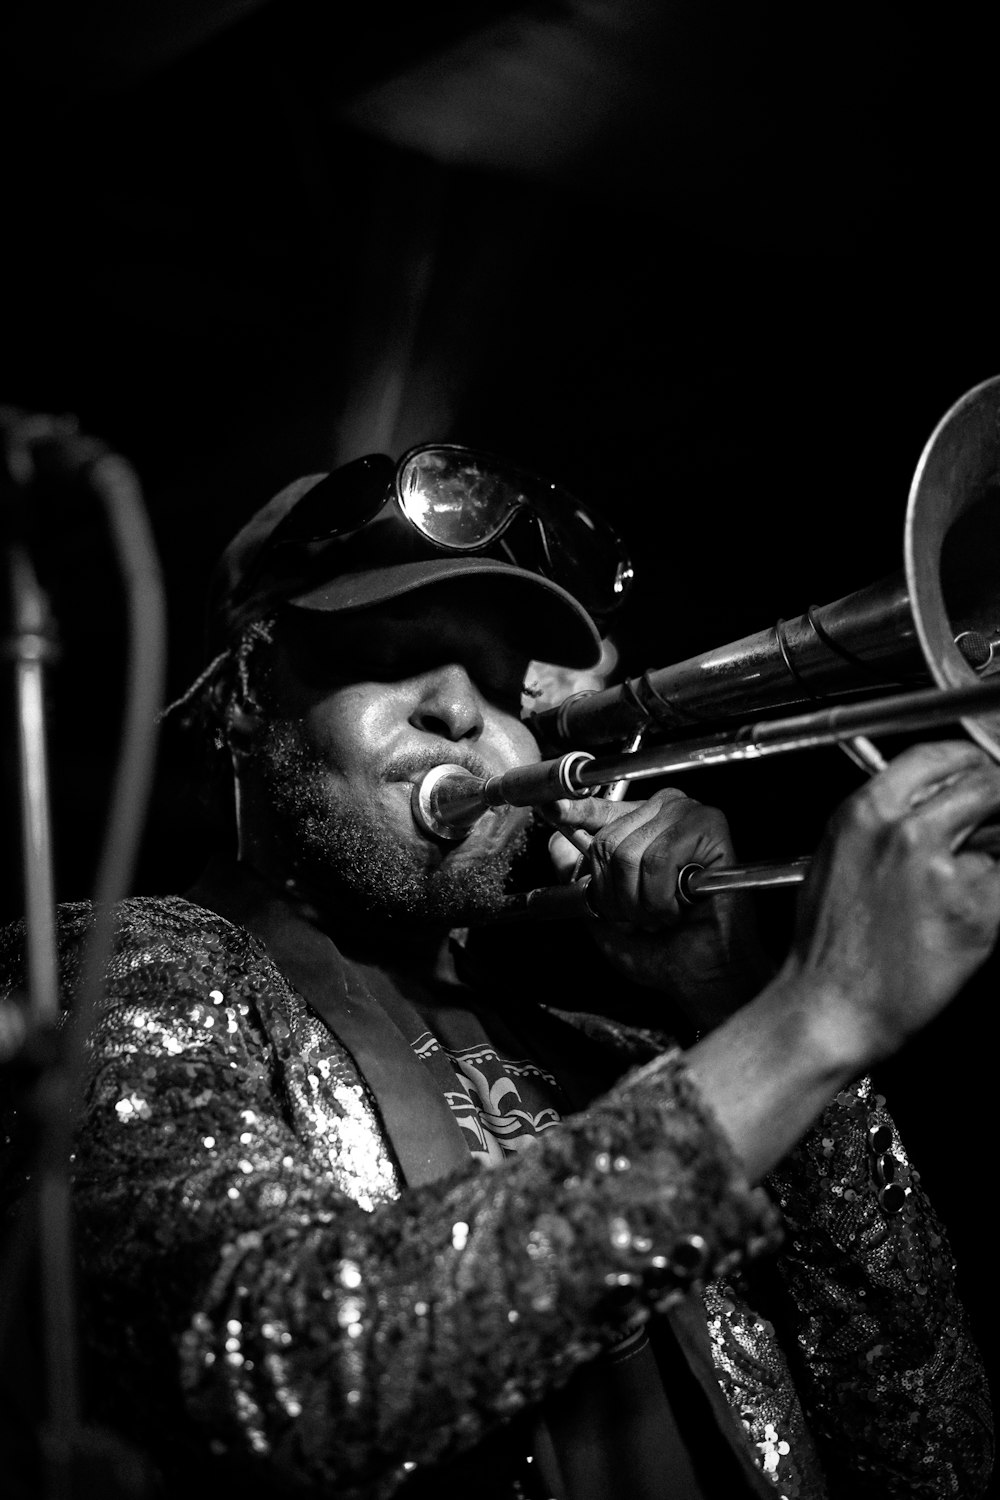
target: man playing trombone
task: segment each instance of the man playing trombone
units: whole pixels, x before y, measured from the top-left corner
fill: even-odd
[[[594,945],[592,992],[567,996],[517,967],[518,927],[501,925],[533,815],[515,807],[486,812],[457,840],[427,832],[413,805],[426,772],[449,763],[483,779],[541,759],[521,707],[531,660],[591,668],[601,648],[596,628],[628,584],[616,537],[566,494],[476,454],[440,446],[393,464],[379,456],[292,484],[251,519],[222,556],[210,605],[213,662],[181,704],[209,750],[211,800],[234,809],[235,838],[186,896],[126,901],[99,1023],[74,1171],[89,1394],[96,1414],[151,1455],[168,1495],[277,1495],[679,1500],[982,1495],[992,1450],[988,1394],[956,1290],[948,1245],[868,1072],[940,1012],[991,952],[1000,920],[1000,869],[963,840],[1000,809],[1000,771],[978,747],[952,740],[910,748],[835,813],[804,890],[795,938],[775,973],[763,961],[743,895],[683,905],[676,892],[681,868],[733,862],[725,819],[669,788],[643,801],[556,800],[545,818],[586,848],[589,917],[565,927],[565,943]],[[81,905],[63,911],[60,942],[68,982],[90,916]],[[639,992],[655,1024],[634,1027],[621,1018]]]

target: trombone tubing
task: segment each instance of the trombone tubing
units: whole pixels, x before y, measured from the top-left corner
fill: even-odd
[[[904,733],[935,728],[991,710],[1000,710],[1000,676],[954,689],[928,689],[865,702],[843,705],[778,720],[758,721],[743,727],[735,735],[687,741],[675,747],[658,746],[614,756],[595,758],[583,752],[510,770],[484,781],[461,771],[442,779],[433,791],[434,814],[443,824],[466,829],[488,808],[538,806],[567,796],[586,797],[608,783],[651,778],[702,767],[760,760],[772,755],[828,746],[862,735]]]

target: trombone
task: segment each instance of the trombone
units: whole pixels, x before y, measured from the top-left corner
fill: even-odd
[[[1000,375],[971,388],[942,417],[923,450],[911,484],[904,525],[904,570],[847,596],[729,644],[598,692],[575,695],[529,720],[542,746],[601,745],[655,735],[656,745],[600,756],[578,749],[482,781],[456,766],[436,766],[413,791],[413,815],[419,826],[442,839],[462,839],[481,816],[505,806],[540,806],[564,797],[588,796],[609,785],[837,744],[871,772],[885,764],[867,736],[921,731],[956,722],[996,760],[1000,762],[1000,573],[994,561],[1000,548]],[[691,866],[680,874],[679,895],[684,901],[725,890],[793,885],[806,878],[810,861],[799,859],[783,865],[753,865],[710,871]],[[586,881],[511,900],[537,916],[580,914]],[[748,715],[823,697],[854,698],[790,717],[745,721]],[[856,701],[859,695],[918,675],[935,683],[931,688]],[[1000,852],[1000,830],[983,828],[969,842]],[[731,720],[738,725],[711,735],[697,734],[699,726]]]

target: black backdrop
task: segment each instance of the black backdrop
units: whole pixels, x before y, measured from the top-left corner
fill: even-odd
[[[486,445],[550,472],[613,514],[633,544],[640,582],[618,640],[629,671],[665,664],[844,594],[900,566],[906,495],[920,451],[941,414],[968,388],[1000,370],[991,259],[993,171],[986,40],[960,6],[932,26],[893,6],[795,20],[775,6],[719,21],[685,5],[426,6],[417,26],[404,6],[332,7],[300,1],[189,6],[14,6],[6,46],[3,401],[37,411],[69,411],[138,467],[160,550],[170,608],[170,696],[201,666],[199,599],[213,558],[237,524],[290,476],[435,436]],[[86,895],[100,838],[119,714],[121,622],[117,583],[98,519],[78,501],[54,505],[39,523],[39,551],[64,643],[49,708],[59,896]],[[995,961],[945,1015],[884,1072],[887,1090],[952,1232],[985,1352],[993,1253],[987,1228]],[[858,773],[833,750],[756,771],[703,773],[684,788],[726,807],[747,856],[805,852]],[[198,870],[204,839],[180,795],[182,768],[168,736],[136,881],[141,892],[181,888]],[[792,913],[789,897],[774,895],[762,919],[778,945]],[[20,880],[12,825],[3,916],[18,913]],[[14,812],[9,753],[4,804]]]

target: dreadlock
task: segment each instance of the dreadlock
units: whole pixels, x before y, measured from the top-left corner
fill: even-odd
[[[218,809],[231,804],[232,769],[230,755],[231,729],[236,708],[253,695],[256,654],[274,639],[277,616],[273,614],[246,626],[232,645],[217,655],[181,695],[161,712],[161,722],[171,721],[181,732],[185,747],[191,759],[188,781],[201,809],[214,822],[218,822]]]

